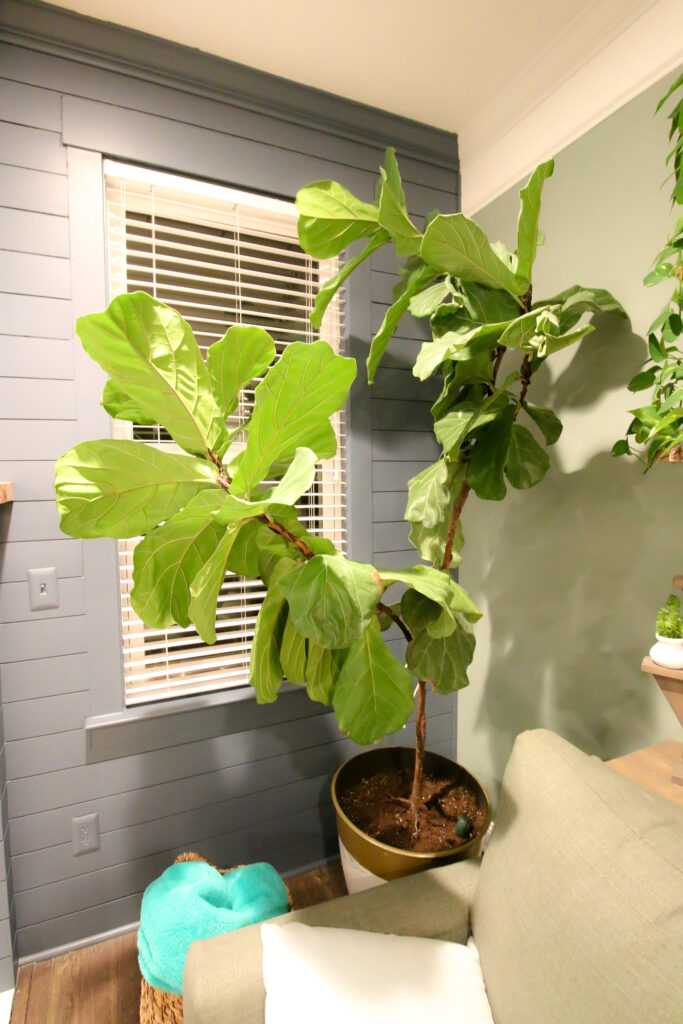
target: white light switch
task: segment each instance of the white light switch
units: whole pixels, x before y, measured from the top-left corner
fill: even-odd
[[[29,604],[31,609],[36,611],[59,608],[59,592],[57,571],[55,567],[28,570]]]

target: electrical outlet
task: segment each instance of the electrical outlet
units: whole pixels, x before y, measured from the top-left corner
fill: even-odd
[[[59,608],[59,594],[57,570],[54,566],[49,568],[31,569],[27,573],[29,592],[29,601],[30,609],[36,611]]]
[[[97,812],[72,819],[72,840],[73,852],[75,856],[95,851],[100,849],[99,820]]]

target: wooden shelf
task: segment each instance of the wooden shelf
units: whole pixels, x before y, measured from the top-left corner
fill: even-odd
[[[10,482],[0,482],[0,504],[8,503],[13,501],[13,484]]]

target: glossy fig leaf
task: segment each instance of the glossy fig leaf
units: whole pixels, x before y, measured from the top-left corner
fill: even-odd
[[[626,317],[627,315],[620,303],[605,289],[588,288],[581,285],[575,285],[543,302],[544,306],[560,304],[560,315],[561,331],[571,330],[578,322],[584,313],[604,313]]]
[[[353,241],[371,235],[377,229],[379,212],[377,207],[363,202],[335,181],[325,180],[310,184],[297,193],[295,203],[299,213],[298,228],[299,239],[303,249],[315,258],[326,259],[337,255]]]
[[[411,298],[409,305],[409,312],[416,317],[420,317],[431,316],[435,311],[444,301],[451,292],[451,287],[447,279],[438,282],[429,286]]]
[[[448,486],[448,465],[441,459],[429,466],[408,481],[408,500],[404,516],[407,521],[423,523],[427,527],[433,527],[443,519],[444,513],[450,501],[450,492]]]
[[[278,562],[270,578],[267,593],[257,617],[250,656],[250,673],[249,682],[256,692],[257,703],[261,704],[274,702],[283,681],[283,672],[279,652],[287,617],[287,606],[280,587],[281,582],[296,567],[296,563],[287,558],[282,558]]]
[[[513,487],[520,489],[527,489],[540,482],[548,470],[551,463],[546,452],[538,443],[526,428],[516,423],[512,425],[505,468],[505,474]]]
[[[290,682],[298,684],[305,684],[306,680],[307,648],[307,641],[295,628],[292,618],[288,615],[284,630],[280,647],[280,661],[285,676]]]
[[[403,256],[419,254],[422,236],[410,220],[406,207],[405,198],[394,150],[390,148],[386,150],[385,167],[380,168],[381,184],[379,199],[379,223],[393,238],[397,254]]]
[[[317,456],[310,448],[298,447],[293,460],[279,483],[264,495],[264,502],[282,505],[294,505],[298,500],[311,486],[315,477]]]
[[[430,634],[436,637],[450,635],[457,626],[456,613],[461,613],[471,622],[477,621],[482,614],[466,592],[453,578],[449,572],[426,566],[419,565],[405,570],[392,570],[378,569],[383,585],[388,586],[399,581],[440,606],[440,613],[437,619],[427,627]]]
[[[361,745],[368,745],[401,728],[405,723],[413,708],[413,682],[410,674],[390,652],[383,642],[377,620],[373,619],[364,633],[350,647],[341,668],[334,690],[333,705],[339,726],[353,741]]]
[[[238,535],[236,526],[226,530],[215,549],[195,575],[190,585],[190,599],[188,609],[189,618],[204,642],[212,645],[217,641],[215,628],[218,596],[226,575],[229,555]]]
[[[178,444],[190,453],[205,456],[208,448],[216,452],[227,450],[228,438],[223,416],[214,399],[205,363],[190,327],[177,312],[143,292],[119,295],[104,312],[80,317],[76,323],[76,329],[85,350],[107,372],[118,389],[126,394],[147,418],[164,426]]]
[[[446,359],[467,360],[472,359],[497,347],[499,343],[503,343],[502,337],[508,326],[508,322],[485,324],[479,324],[468,322],[468,326],[464,326],[454,332],[447,332],[434,341],[423,343],[413,369],[413,375],[422,380],[428,379]]]
[[[489,287],[506,290],[514,295],[523,295],[529,284],[522,276],[514,273],[504,261],[496,254],[482,229],[464,214],[440,215],[434,218],[425,232],[421,247],[421,255],[424,262],[465,282],[475,282]]]
[[[336,355],[326,342],[318,341],[311,344],[295,342],[288,345],[282,357],[256,388],[253,413],[247,443],[231,486],[231,492],[238,497],[249,497],[252,488],[266,478],[270,467],[279,460],[293,456],[298,447],[309,447],[320,458],[330,458],[336,450],[336,437],[329,420],[331,415],[343,407],[356,372],[355,360]]]
[[[374,618],[377,604],[381,597],[382,589],[378,576],[372,566],[349,561],[337,555],[318,555],[308,561],[283,581],[281,587],[290,607],[290,615],[296,628],[302,635],[324,647],[336,649],[347,647],[363,633]]]
[[[124,538],[142,535],[179,510],[201,491],[208,488],[220,496],[213,465],[202,460],[160,450],[135,441],[121,440],[83,441],[58,459],[55,471],[55,486],[61,529],[69,535],[84,538],[103,537]]]
[[[305,673],[305,681],[309,698],[328,706],[332,706],[335,686],[339,675],[340,665],[346,652],[333,650],[321,646],[311,641],[307,641],[307,657]]]
[[[252,326],[234,325],[229,328],[223,338],[209,346],[207,353],[207,368],[214,396],[226,419],[237,407],[240,391],[256,377],[264,373],[276,357],[275,345],[272,338],[261,328]]]
[[[214,553],[225,530],[216,520],[222,498],[221,492],[204,491],[194,497],[188,505],[146,536],[136,545],[133,556],[133,587],[130,597],[132,607],[141,620],[152,628],[167,628],[175,624],[187,627],[190,622],[191,585],[197,574]]]
[[[405,279],[403,291],[386,312],[381,325],[371,344],[370,353],[367,360],[368,382],[372,384],[377,369],[388,344],[402,317],[408,309],[411,298],[423,290],[425,286],[439,276],[438,272],[420,263]]]
[[[541,195],[545,180],[552,175],[554,168],[554,160],[549,160],[536,167],[525,187],[520,191],[521,203],[517,229],[517,254],[518,260],[517,273],[528,282],[530,281],[538,243],[538,225],[541,203]]]
[[[527,401],[525,401],[522,406],[525,411],[538,427],[543,435],[547,444],[552,445],[557,442],[562,432],[563,426],[559,419],[552,410],[535,406]]]
[[[421,523],[412,523],[409,538],[410,542],[416,549],[420,557],[427,562],[431,562],[435,568],[440,569],[443,563],[450,524],[450,515],[431,528],[426,527]],[[450,567],[454,568],[461,563],[462,535],[462,525],[458,524],[455,537]]]
[[[101,400],[101,405],[113,418],[132,422],[139,425],[156,426],[156,421],[142,412],[138,405],[116,384],[112,380],[108,380],[104,388]]]
[[[345,262],[344,266],[318,290],[313,309],[309,317],[310,321],[314,328],[319,329],[326,311],[335,295],[359,265],[367,259],[370,255],[389,241],[390,237],[389,233],[383,229],[378,228],[371,236],[366,246],[352,259]]]
[[[407,591],[402,601],[402,612],[414,638],[406,647],[406,664],[414,675],[434,685],[438,692],[447,694],[468,685],[467,669],[473,657],[475,640],[471,627],[463,616],[456,614],[456,629],[447,637],[433,637],[427,629],[439,615],[439,606],[413,591]]]
[[[467,480],[479,498],[490,500],[503,500],[507,490],[504,477],[504,470],[507,460],[511,434],[511,430],[516,408],[514,404],[510,404],[506,410],[492,422],[484,427],[472,451]]]
[[[470,430],[481,427],[494,420],[501,410],[495,406],[482,411],[482,401],[468,400],[453,406],[446,415],[436,421],[434,430],[437,438],[446,452],[450,452],[454,449],[459,448]]]

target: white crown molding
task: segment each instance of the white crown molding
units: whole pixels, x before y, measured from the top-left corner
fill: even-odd
[[[569,59],[552,75],[545,50],[512,81],[498,109],[485,108],[459,132],[463,211],[471,216],[528,174],[538,163],[554,155],[683,62],[683,3],[679,0],[658,0],[654,2],[628,4],[618,25],[609,22],[598,2],[589,11],[592,45],[580,56],[576,51],[577,35],[587,29],[574,21],[567,27],[566,50]],[[534,91],[543,98],[534,103]],[[552,50],[558,52],[554,40]]]

